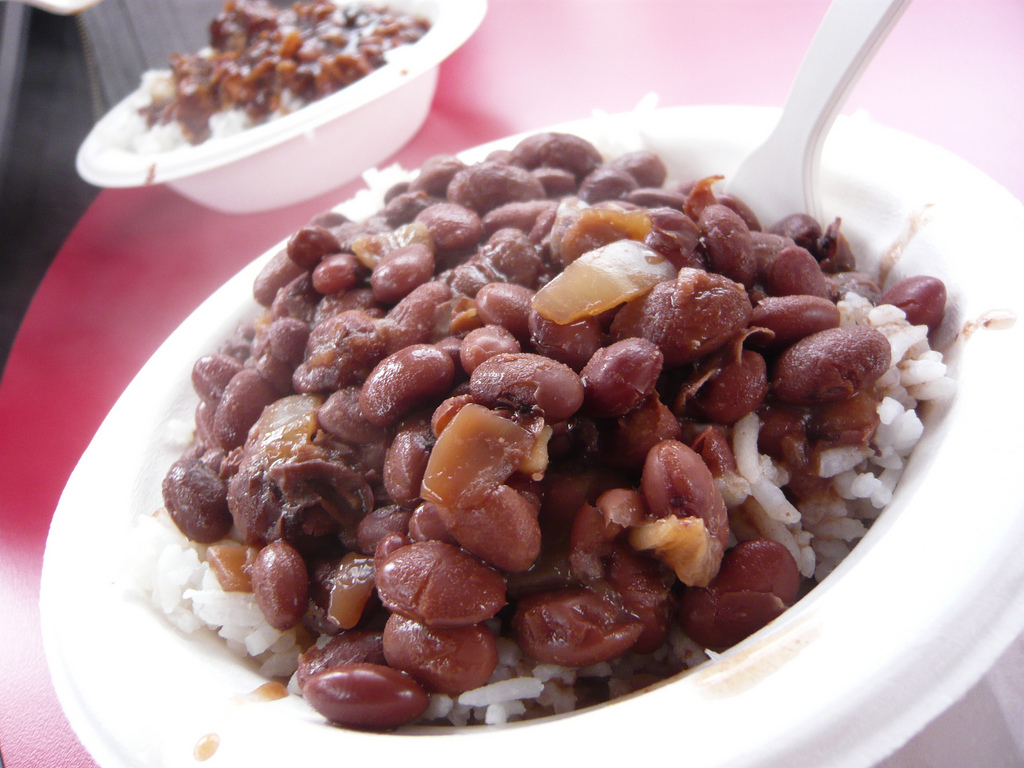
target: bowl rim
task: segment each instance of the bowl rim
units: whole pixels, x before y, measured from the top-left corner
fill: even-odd
[[[1024,540],[1024,488],[1004,482],[988,488],[1000,502],[982,513],[1001,526],[1000,536],[972,536],[970,573],[955,558],[962,531],[931,530],[919,546],[913,525],[928,504],[942,507],[953,520],[977,498],[971,483],[931,485],[923,481],[959,477],[964,471],[959,463],[986,431],[1001,404],[992,395],[1006,371],[1001,340],[980,332],[959,349],[961,394],[954,397],[957,419],[947,418],[925,452],[924,473],[870,531],[868,537],[826,582],[771,625],[706,665],[644,693],[572,715],[512,725],[461,731],[458,739],[416,738],[411,748],[430,765],[448,757],[452,748],[473,754],[483,746],[494,748],[497,765],[519,764],[527,734],[546,743],[570,742],[609,765],[629,757],[633,739],[606,737],[645,722],[653,729],[650,745],[692,749],[698,763],[735,766],[801,765],[838,768],[870,766],[896,749],[972,685],[1024,627],[1024,565],[1013,542]],[[110,727],[90,705],[109,693],[97,691],[60,623],[68,607],[63,558],[79,559],[81,515],[74,502],[97,482],[87,474],[110,461],[101,453],[112,429],[146,398],[161,365],[184,349],[196,352],[190,335],[202,328],[202,338],[220,338],[218,301],[250,286],[258,266],[278,248],[257,259],[206,301],[165,343],[117,403],[73,475],[57,509],[44,560],[40,607],[44,646],[60,701],[85,745],[117,765],[125,746],[111,741]],[[885,173],[884,161],[898,155],[911,170],[888,169],[894,176],[926,187],[940,178],[957,182],[950,202],[964,203],[962,189],[984,192],[1010,233],[1024,238],[1024,205],[960,158],[911,136],[861,120],[840,119],[825,149],[823,170],[838,166],[853,174]],[[680,107],[644,116],[609,116],[614,121],[662,120],[678,136],[709,120],[701,130],[717,141],[730,124],[741,123],[744,135],[767,131],[778,111],[754,107]],[[310,743],[322,747],[340,737],[288,699],[242,718],[218,720],[226,736],[269,727],[271,717],[290,717],[289,731],[304,733],[315,723]],[[1005,283],[988,281],[977,260],[968,267],[958,264],[970,287],[982,286],[982,300],[972,300],[957,324],[969,322],[996,297],[1013,296],[1009,305],[1019,315],[1024,309],[1012,286],[1019,284],[1024,264],[1009,265]],[[1012,438],[1024,428],[1024,408],[1002,414],[1009,433],[999,439],[1002,452],[971,469],[1007,473],[1024,458],[1024,449]],[[409,749],[408,736],[342,732],[351,750]],[[228,657],[216,656],[218,682],[241,693],[258,679],[250,668],[220,669]],[[879,579],[905,564],[908,541],[923,548],[919,556],[931,571],[902,573],[896,585]],[[747,718],[750,734],[734,733],[708,717],[724,711]],[[852,657],[843,665],[828,654],[839,648],[855,651],[854,642],[872,642],[873,659]],[[886,647],[885,624],[914,629],[911,641]],[[493,147],[506,145],[531,131],[465,151],[461,156],[478,159]],[[914,603],[875,605],[876,597],[891,588]],[[857,150],[856,141],[887,149],[878,158]],[[592,119],[539,130],[578,130]],[[153,615],[144,629],[174,630]],[[130,507],[137,486],[114,494]],[[794,685],[812,698],[795,702],[787,686]],[[936,454],[934,442],[940,438],[957,449]],[[998,253],[983,249],[979,260],[998,263]],[[275,754],[276,745],[260,743],[263,755]],[[1024,330],[1015,326],[1009,337],[1019,339]],[[188,652],[204,653],[202,642]],[[923,663],[937,665],[922,675]],[[870,616],[870,629],[857,623]]]
[[[136,108],[144,90],[141,86],[112,107],[92,128],[76,153],[76,170],[85,181],[100,187],[121,188],[142,186],[176,180],[218,169],[288,142],[309,137],[321,126],[345,117],[436,68],[470,38],[482,22],[487,10],[487,0],[383,0],[379,5],[424,16],[431,21],[431,29],[418,42],[389,51],[386,64],[346,87],[293,112],[251,127],[229,136],[210,139],[197,145],[188,145],[157,153],[141,154],[111,144],[107,137],[117,124]]]

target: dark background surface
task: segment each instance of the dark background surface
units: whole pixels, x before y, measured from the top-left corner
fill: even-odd
[[[19,76],[14,84],[5,140],[0,146],[0,363],[6,362],[14,336],[37,287],[64,240],[99,191],[79,178],[74,168],[75,154],[95,120],[88,73],[76,19],[24,8],[13,2],[0,6],[0,16],[11,40],[11,23],[21,23]]]

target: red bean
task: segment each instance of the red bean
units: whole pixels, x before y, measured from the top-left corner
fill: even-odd
[[[482,287],[477,294],[476,299],[477,310],[482,321],[486,324],[500,325],[505,328],[515,337],[522,342],[530,338],[529,319],[534,292],[526,287],[508,283],[492,283]]]
[[[385,490],[391,499],[399,503],[412,503],[420,496],[420,488],[430,455],[430,450],[434,442],[434,436],[429,422],[418,417],[406,421],[398,430],[387,450],[383,474],[383,482]]]
[[[462,368],[466,373],[471,374],[481,363],[497,354],[508,353],[517,353],[521,351],[519,343],[510,331],[499,325],[486,325],[481,328],[475,329],[466,335],[459,349],[459,358]]]
[[[308,573],[305,561],[300,553],[284,539],[278,539],[262,548],[256,558],[251,570],[254,599],[270,625],[279,630],[291,629],[300,622],[307,609],[309,593]]]
[[[840,323],[840,313],[838,307],[827,299],[816,296],[792,295],[791,296],[769,297],[760,300],[754,308],[750,321],[750,327],[762,327],[772,331],[772,338],[754,336],[750,343],[768,351],[779,351],[816,332],[838,327]]]
[[[887,338],[877,330],[866,326],[854,326],[824,330],[806,337],[789,348],[778,359],[773,369],[772,390],[782,402],[794,404],[809,404],[838,401],[848,398],[857,391],[871,386],[890,367],[891,351]]]
[[[565,364],[575,371],[580,371],[600,347],[602,339],[602,331],[598,318],[590,317],[566,324],[559,324],[545,318],[535,311],[531,311],[529,317],[530,341],[536,352]]]
[[[697,222],[703,237],[710,269],[748,287],[752,287],[756,276],[756,264],[750,231],[743,219],[729,207],[715,203],[704,208]]]
[[[254,296],[258,303],[265,307],[270,307],[281,289],[303,274],[305,270],[289,258],[285,248],[270,258],[254,281]]]
[[[600,202],[620,199],[630,192],[636,190],[639,186],[635,178],[627,170],[618,168],[611,165],[601,165],[581,180],[578,193],[581,200],[592,205]]]
[[[582,667],[616,658],[634,645],[643,631],[643,624],[633,616],[591,590],[582,588],[571,588],[529,595],[519,601],[512,622],[513,632],[523,651],[538,661],[572,667]]]
[[[580,375],[585,388],[584,407],[587,413],[600,417],[615,417],[622,416],[638,407],[653,391],[662,370],[664,357],[656,345],[645,339],[625,339],[597,350],[583,368]]]
[[[454,376],[455,368],[451,356],[431,344],[414,344],[390,355],[377,364],[367,377],[360,393],[360,406],[363,416],[372,423],[382,426],[389,426],[420,405],[441,397],[449,390]]]
[[[733,424],[760,406],[768,392],[767,366],[763,357],[755,351],[742,350],[739,357],[731,359],[719,368],[701,387],[691,401],[692,406],[707,420],[721,424]]]
[[[194,390],[205,402],[215,405],[222,397],[227,386],[233,376],[243,369],[242,363],[228,355],[219,353],[200,357],[193,367],[191,378]]]
[[[333,391],[357,382],[366,376],[385,354],[385,340],[377,319],[359,310],[347,310],[320,322],[311,332],[307,345],[305,360],[297,367],[292,379],[296,391],[309,393]]]
[[[821,225],[811,216],[801,213],[788,215],[768,228],[769,233],[783,236],[792,240],[797,245],[810,251],[816,250],[818,240],[822,234]]]
[[[330,638],[325,644],[312,646],[299,656],[296,674],[296,681],[302,689],[310,677],[329,668],[349,663],[370,663],[382,665],[386,664],[383,645],[383,633],[377,630],[361,629],[352,629]]]
[[[483,232],[483,226],[479,215],[474,211],[462,205],[446,202],[442,202],[427,207],[416,216],[416,221],[425,225],[430,235],[436,252],[441,253],[464,250],[476,245]]]
[[[541,531],[537,517],[537,510],[519,493],[506,485],[501,485],[480,504],[464,509],[438,508],[438,513],[446,528],[462,547],[493,566],[507,572],[525,571],[532,566],[540,553],[541,543]]]
[[[632,175],[640,187],[653,188],[661,188],[664,184],[668,174],[667,168],[660,156],[649,150],[638,150],[622,154],[611,161],[608,165],[625,170]]]
[[[666,367],[675,367],[696,361],[725,344],[738,331],[747,326],[753,308],[743,286],[723,276],[692,269],[681,269],[677,280],[662,282],[642,297],[628,303],[618,312],[611,326],[611,336],[616,340],[634,337],[644,338],[656,344],[663,353]]]
[[[374,268],[370,281],[374,296],[378,301],[389,304],[397,302],[409,294],[416,288],[425,283],[433,276],[435,266],[433,253],[428,247],[420,243],[413,243],[395,249],[383,257]]]
[[[573,134],[554,132],[534,134],[525,138],[510,152],[509,161],[528,169],[534,169],[541,166],[559,168],[572,173],[578,182],[601,164],[603,159],[597,149],[587,141]]]
[[[162,483],[162,496],[165,507],[178,528],[191,540],[202,543],[212,543],[228,535],[233,522],[228,506],[226,485],[216,472],[199,460],[185,457],[173,463]]]
[[[250,429],[259,417],[265,407],[278,399],[279,394],[275,388],[255,370],[246,368],[234,375],[228,384],[214,414],[213,433],[220,447],[227,449],[235,448],[242,445]]]
[[[776,254],[767,270],[764,280],[764,287],[771,296],[807,295],[825,298],[830,294],[827,285],[818,263],[810,252],[798,246],[791,246],[785,248]]]
[[[382,730],[392,729],[415,720],[425,712],[429,702],[427,694],[413,678],[405,673],[380,664],[350,663],[329,668],[310,677],[303,688],[303,696],[315,710],[331,722],[341,726],[359,729]]]
[[[679,613],[680,623],[686,633],[695,641],[714,650],[722,650],[741,641],[778,616],[796,600],[800,584],[800,577],[796,563],[788,549],[778,542],[765,539],[756,539],[741,543],[726,553],[719,573],[706,588],[690,587],[682,596]]]
[[[498,664],[497,647],[494,636],[486,626],[480,624],[453,628],[433,628],[416,621],[392,613],[386,624],[383,636],[383,647],[389,666],[406,672],[428,690],[454,696],[487,683]]]
[[[357,386],[348,386],[335,391],[317,410],[318,422],[323,429],[342,440],[351,444],[362,445],[384,442],[388,435],[386,429],[370,422],[361,414],[360,399],[361,388]]]
[[[647,457],[641,481],[641,490],[648,509],[653,517],[660,518],[672,515],[678,517],[697,517],[703,519],[711,533],[724,541],[728,535],[727,520],[723,518],[724,505],[710,472],[698,454],[681,442],[674,440],[664,440],[654,447]]]
[[[495,162],[482,162],[463,169],[456,173],[447,188],[447,195],[449,200],[472,210],[481,216],[495,208],[511,202],[540,199],[545,198],[545,191],[541,183],[527,171],[518,167]]]
[[[534,409],[550,421],[559,421],[571,417],[582,404],[584,394],[583,385],[578,376],[568,366],[537,354],[521,353],[517,354],[501,354],[490,358],[475,369],[470,379],[470,389],[477,402],[487,406],[510,405],[519,409]]]
[[[377,571],[377,587],[381,600],[389,610],[433,627],[455,627],[476,624],[494,616],[505,603],[505,584],[500,574],[473,556],[455,546],[437,541],[423,541],[399,548],[382,561]]]
[[[920,275],[907,278],[886,289],[880,298],[879,303],[896,305],[905,312],[908,322],[914,325],[926,325],[932,332],[940,325],[944,316],[947,293],[944,283],[940,279],[925,275]]]
[[[437,155],[426,160],[421,167],[416,178],[409,183],[409,192],[422,192],[433,197],[444,197],[448,186],[455,174],[466,167],[465,163],[453,155]]]
[[[315,225],[307,225],[296,232],[288,241],[286,250],[289,258],[300,267],[305,270],[313,270],[322,260],[325,256],[341,252],[340,243],[331,231],[321,226]]]

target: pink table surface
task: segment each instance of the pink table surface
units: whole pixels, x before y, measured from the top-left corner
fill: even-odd
[[[204,298],[241,267],[322,210],[347,197],[354,186],[267,214],[230,216],[203,209],[163,187],[102,191],[63,246],[34,298],[12,350],[0,387],[0,749],[6,768],[94,765],[61,712],[50,680],[40,638],[38,599],[44,545],[50,519],[66,480],[110,406],[159,344]],[[491,0],[487,17],[474,37],[443,65],[435,102],[423,130],[393,159],[410,168],[436,153],[457,151],[504,135],[588,116],[595,110],[626,112],[652,91],[661,105],[740,104],[779,106],[828,2],[815,0]],[[978,167],[1024,200],[1024,4],[1017,0],[916,0],[852,93],[845,112],[865,110],[874,120],[938,144]],[[1024,677],[1005,676],[968,694],[959,711],[955,706],[886,765],[1017,765],[1024,706],[1008,710],[1005,702],[1024,698]],[[996,721],[959,739],[955,732],[992,696],[1000,699]],[[96,616],[94,626],[67,630],[102,631],[103,616]]]

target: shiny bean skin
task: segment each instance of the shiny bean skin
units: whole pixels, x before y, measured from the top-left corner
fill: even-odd
[[[396,303],[420,286],[432,278],[435,266],[433,253],[428,247],[420,243],[414,243],[394,249],[384,256],[375,267],[369,280],[376,300],[386,304]]]
[[[714,477],[718,478],[737,469],[736,460],[724,431],[718,426],[709,426],[692,442],[691,446],[701,457]]]
[[[482,502],[466,509],[450,509],[439,507],[438,512],[446,528],[464,549],[491,565],[506,572],[518,572],[528,570],[538,558],[541,546],[541,533],[536,510],[521,494],[506,485],[501,485]]]
[[[253,368],[283,395],[290,393],[292,373],[298,364],[302,362],[310,333],[309,324],[295,318],[285,317],[276,319],[254,340],[250,362],[254,362]]]
[[[270,259],[260,272],[254,282],[254,297],[261,306],[270,307],[276,297],[279,290],[303,274],[305,270],[289,258],[286,249],[282,249]]]
[[[767,231],[772,234],[776,234],[791,239],[795,244],[812,252],[816,252],[818,239],[823,235],[821,225],[811,216],[801,213],[795,213],[787,216],[771,225]]]
[[[611,335],[614,340],[636,337],[647,339],[657,345],[664,355],[666,368],[694,362],[722,346],[738,331],[745,328],[752,313],[752,306],[743,286],[721,275],[683,268],[675,281],[663,281],[642,297],[628,303],[619,311],[611,325]]]
[[[312,270],[321,262],[324,257],[341,251],[340,243],[331,231],[321,226],[315,225],[308,225],[298,230],[288,241],[286,249],[289,258],[300,267],[305,270]]]
[[[643,633],[643,624],[633,616],[589,589],[569,588],[556,591],[533,594],[519,600],[512,622],[513,631],[520,646],[526,654],[539,661],[571,667],[582,667],[614,659],[632,647]]]
[[[531,175],[541,183],[548,198],[553,199],[558,198],[575,193],[577,186],[577,180],[573,173],[565,169],[543,166],[530,171]]]
[[[489,407],[504,405],[526,410],[533,409],[551,421],[561,421],[575,414],[582,404],[584,395],[584,388],[579,376],[566,365],[542,356],[530,353],[495,355],[477,367],[471,376],[469,384],[471,393],[478,402]]]
[[[578,192],[580,199],[591,205],[604,201],[620,199],[629,193],[639,188],[637,181],[627,170],[608,165],[602,165],[590,173],[581,181]]]
[[[599,320],[593,317],[586,318],[567,324],[559,324],[545,318],[535,311],[531,311],[529,317],[530,341],[536,352],[566,365],[575,371],[580,371],[600,348],[603,335]]]
[[[624,202],[650,209],[659,208],[666,208],[681,211],[685,203],[685,198],[682,194],[662,188],[640,187],[621,196]]]
[[[306,564],[301,554],[284,539],[278,539],[262,548],[256,558],[250,573],[256,602],[267,621],[271,626],[282,631],[296,626],[301,620],[306,611],[309,597],[309,578]]]
[[[452,297],[452,290],[442,282],[433,280],[417,287],[405,297],[388,312],[380,329],[381,336],[388,354],[396,352],[409,345],[428,343],[432,341],[439,323],[446,310],[447,303]]]
[[[729,207],[719,204],[704,207],[698,220],[708,258],[710,269],[748,287],[753,286],[756,276],[756,264],[750,232],[745,221]]]
[[[423,192],[407,190],[403,193],[399,193],[387,201],[380,214],[390,227],[397,227],[412,223],[421,212],[432,205],[441,201],[437,198],[429,196]]]
[[[652,393],[662,370],[664,357],[656,345],[645,339],[632,338],[622,340],[597,350],[583,368],[580,375],[585,388],[584,409],[588,414],[599,417],[619,417],[635,409]]]
[[[311,331],[307,344],[305,359],[296,369],[291,380],[296,391],[309,393],[333,391],[345,386],[356,383],[367,375],[386,354],[385,338],[377,319],[359,310],[347,310],[322,321]]]
[[[829,291],[823,274],[818,263],[812,254],[799,246],[789,246],[776,254],[767,270],[764,280],[764,287],[770,296],[809,295],[825,298],[829,297]]]
[[[608,584],[621,596],[623,607],[639,620],[643,628],[640,636],[630,650],[641,654],[652,653],[662,646],[668,635],[670,617],[674,604],[670,587],[672,580],[666,576],[666,571],[656,560],[636,551],[623,542],[612,549],[608,562],[607,575]]]
[[[763,356],[751,350],[743,350],[738,358],[728,360],[698,391],[691,402],[707,421],[728,425],[733,424],[760,406],[768,392],[767,366]]]
[[[926,325],[932,332],[940,325],[944,317],[947,292],[944,283],[939,279],[925,274],[904,279],[891,286],[880,296],[879,303],[897,306],[905,312],[907,321],[914,325]]]
[[[453,155],[437,155],[426,160],[421,167],[416,178],[409,183],[409,192],[421,192],[434,197],[443,198],[452,179],[457,173],[466,167],[465,163]]]
[[[162,482],[162,495],[165,507],[176,525],[191,540],[203,543],[215,542],[226,536],[230,530],[233,522],[227,504],[227,486],[217,473],[198,459],[182,458],[173,464]]]
[[[483,225],[480,216],[474,211],[462,205],[448,202],[443,202],[429,206],[417,215],[415,221],[425,225],[430,234],[436,253],[465,250],[476,245],[483,233]]]
[[[530,340],[529,319],[534,292],[526,287],[508,283],[491,283],[480,289],[476,297],[477,311],[482,321],[486,324],[502,326],[521,342]]]
[[[793,295],[778,297],[765,297],[754,307],[750,322],[751,327],[764,327],[773,333],[772,338],[754,337],[751,343],[769,351],[777,351],[790,346],[801,339],[819,331],[839,327],[841,318],[838,307],[827,299],[816,296]]]
[[[546,195],[542,183],[527,171],[516,166],[493,162],[482,162],[456,172],[447,189],[448,200],[472,210],[482,216],[493,209],[510,202],[543,199]]]
[[[786,547],[772,540],[755,539],[741,543],[726,553],[719,573],[707,587],[691,587],[685,591],[680,601],[679,616],[681,626],[691,639],[713,650],[721,650],[736,644],[764,626],[779,615],[795,601],[799,590],[800,577],[796,563]]]
[[[387,664],[383,647],[383,632],[367,629],[352,629],[330,638],[325,644],[312,646],[299,656],[296,674],[296,681],[301,689],[310,677],[329,668],[349,663],[370,663],[382,665]]]
[[[572,134],[556,132],[547,132],[534,134],[523,139],[509,154],[509,161],[530,170],[543,166],[562,169],[573,174],[578,182],[598,167],[603,161],[601,154],[590,142]]]
[[[303,688],[303,696],[312,707],[330,722],[344,727],[373,730],[388,730],[415,720],[426,711],[429,699],[422,687],[408,674],[383,665],[364,663],[348,663],[329,668],[310,677]]]
[[[376,575],[378,592],[383,603],[389,610],[432,627],[456,627],[477,624],[493,617],[505,604],[505,583],[500,573],[458,547],[439,541],[424,541],[409,544],[394,551],[379,564]]]
[[[482,624],[449,628],[432,628],[416,621],[392,614],[386,623],[383,636],[383,647],[389,666],[406,672],[420,683],[426,690],[455,696],[465,691],[474,689],[487,683],[497,666],[498,660],[497,646],[492,632]]]
[[[365,555],[372,556],[383,538],[393,533],[408,534],[412,511],[397,505],[387,505],[375,509],[361,520],[357,528],[357,539],[359,551]]]
[[[462,368],[466,373],[471,374],[481,363],[497,354],[508,353],[517,353],[521,351],[519,343],[510,331],[499,325],[486,325],[468,333],[463,340],[459,350],[459,357]]]
[[[543,269],[543,263],[538,250],[526,234],[516,228],[505,228],[497,231],[488,238],[470,261],[480,264],[511,283],[530,287],[534,287]]]
[[[266,406],[278,399],[279,395],[276,389],[255,370],[246,368],[238,372],[229,382],[215,410],[213,424],[214,435],[220,446],[228,450],[242,445],[249,431]]]
[[[415,408],[440,398],[450,389],[455,370],[451,356],[431,344],[416,344],[407,347],[383,359],[366,378],[360,393],[360,409],[365,419],[378,426],[390,426]]]
[[[399,428],[387,450],[383,474],[384,487],[390,498],[399,503],[409,503],[414,501],[420,496],[420,487],[427,465],[434,438],[429,421],[421,419],[410,419]]]
[[[697,453],[683,443],[675,440],[666,440],[657,444],[649,453],[645,462],[641,479],[641,491],[648,510],[654,518],[663,518],[668,516],[683,517],[696,517],[702,519],[711,536],[718,540],[724,549],[729,534],[727,510],[710,471]]]
[[[458,543],[450,532],[441,516],[440,509],[437,505],[430,502],[424,502],[414,510],[409,521],[409,538],[413,541],[439,540],[453,545]]]
[[[610,161],[609,165],[627,171],[635,180],[640,187],[651,188],[661,188],[665,183],[668,173],[666,165],[659,155],[649,150],[638,150],[623,154]]]
[[[653,393],[636,408],[614,422],[614,426],[604,435],[605,461],[613,466],[629,470],[639,470],[643,465],[649,451],[662,440],[680,439],[682,434],[679,418]]]
[[[235,374],[242,370],[242,363],[235,358],[225,354],[217,353],[200,357],[193,367],[191,378],[193,388],[203,401],[210,404],[215,404],[221,399],[228,384]]]
[[[891,361],[891,348],[885,336],[873,328],[865,326],[853,326],[824,330],[806,337],[784,351],[774,365],[771,387],[775,395],[783,402],[793,404],[811,404],[845,400],[859,390],[869,387],[888,369]]]
[[[552,200],[534,200],[509,203],[489,211],[482,219],[484,237],[489,237],[500,229],[513,228],[529,234],[542,215],[556,209],[558,204]]]
[[[318,423],[327,432],[350,444],[361,445],[384,442],[388,435],[386,429],[367,420],[362,414],[360,403],[361,388],[353,385],[342,388],[332,393],[317,410]]]

